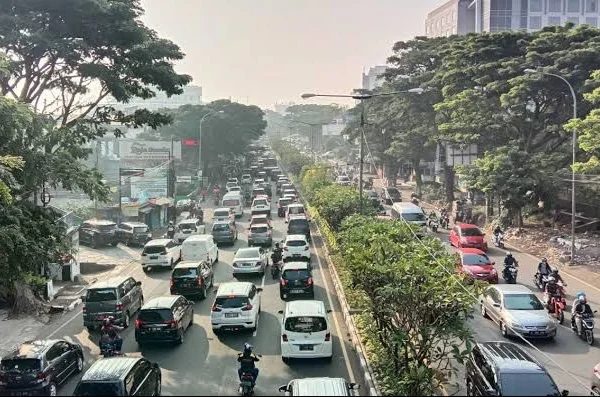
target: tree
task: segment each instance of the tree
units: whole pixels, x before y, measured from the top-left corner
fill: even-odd
[[[287,170],[297,177],[299,177],[302,171],[306,166],[313,165],[313,163],[310,157],[300,153],[295,149],[291,147],[288,143],[281,140],[272,140],[271,146],[274,152],[278,154],[282,162]]]
[[[140,21],[143,11],[138,0],[21,0],[1,2],[0,7],[0,50],[6,54],[8,61],[0,78],[0,93],[32,106],[38,113],[43,114],[26,134],[28,145],[14,151],[22,155],[25,161],[24,178],[18,181],[23,184],[23,196],[31,196],[45,181],[53,186],[61,185],[68,189],[81,189],[92,198],[107,199],[108,192],[98,173],[83,168],[78,161],[89,156],[90,149],[81,147],[87,143],[105,134],[110,123],[121,123],[131,126],[149,125],[154,127],[170,122],[168,118],[143,109],[127,116],[110,106],[102,105],[104,99],[110,96],[118,102],[126,103],[134,97],[151,98],[157,89],[171,95],[181,93],[184,85],[191,81],[189,76],[175,73],[172,62],[182,58],[183,54],[175,44],[160,37]],[[14,148],[19,145],[20,140],[16,139],[9,143]]]
[[[339,238],[344,268],[349,272],[351,285],[362,293],[362,299],[353,303],[363,310],[361,317],[367,348],[373,355],[375,369],[383,395],[412,395],[416,396],[433,395],[441,384],[447,381],[453,359],[462,364],[468,355],[473,339],[467,323],[472,316],[479,291],[479,285],[464,285],[459,276],[454,273],[455,259],[445,251],[439,239],[417,239],[411,230],[411,226],[405,223],[352,215],[343,222]]]
[[[301,173],[301,177],[300,178],[302,187],[307,199],[311,202],[315,199],[315,195],[322,189],[332,184],[331,169],[329,165],[324,163],[322,164],[316,164],[313,166],[305,166]]]
[[[312,204],[318,211],[321,216],[326,220],[331,228],[335,231],[339,230],[343,220],[349,216],[360,213],[360,197],[357,191],[352,188],[333,184],[325,186],[314,193],[314,198]],[[368,215],[375,215],[374,209],[363,197],[363,214]]]

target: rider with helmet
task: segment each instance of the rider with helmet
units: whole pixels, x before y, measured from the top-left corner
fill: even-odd
[[[249,343],[245,343],[243,353],[239,353],[237,361],[240,363],[240,367],[238,370],[238,375],[241,382],[243,373],[251,373],[253,377],[253,386],[255,385],[257,377],[258,377],[259,371],[255,364],[257,362],[261,360],[252,352],[252,347]]]
[[[518,263],[516,259],[514,257],[511,252],[506,252],[506,255],[504,259],[504,264],[503,275],[506,279],[507,273],[511,267],[518,267]]]
[[[548,276],[552,273],[552,269],[549,264],[546,258],[544,257],[538,265],[537,275],[538,277],[538,282],[541,287],[542,283],[543,276]]]
[[[578,291],[574,300],[572,304],[571,311],[571,319],[572,327],[575,327],[575,309],[577,305],[582,297],[586,300],[587,300],[586,293],[583,291]]]
[[[100,342],[100,346],[105,343],[113,344],[115,352],[120,352],[122,348],[123,341],[120,334],[124,328],[117,326],[113,324],[113,319],[114,318],[110,317],[103,320],[103,325],[100,330],[100,336],[101,334]]]
[[[581,335],[582,329],[582,322],[581,315],[585,314],[589,314],[593,315],[593,312],[589,304],[587,303],[585,295],[580,296],[577,304],[573,310],[574,312],[574,321],[577,329],[578,335]]]
[[[551,271],[550,275],[555,278],[556,282],[558,282],[562,283],[563,287],[567,285],[564,281],[559,272],[558,268],[554,267],[553,267]]]
[[[559,296],[564,296],[564,292],[562,286],[558,284],[557,283],[555,278],[552,275],[548,277],[548,278],[546,286],[545,291],[547,302],[547,306],[550,311],[551,306],[550,306],[552,298],[552,297]]]
[[[282,255],[283,251],[280,246],[280,243],[276,243],[271,256],[273,265],[274,264],[279,263],[282,259]]]
[[[169,221],[169,223],[167,227],[167,236],[169,239],[173,239],[175,235],[175,227],[172,221]]]

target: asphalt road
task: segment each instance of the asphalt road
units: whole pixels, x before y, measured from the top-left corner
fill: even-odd
[[[588,302],[594,310],[600,310],[600,289],[581,280],[562,273],[561,274],[566,283],[567,301],[568,306],[563,325],[559,325],[559,329],[554,341],[531,340],[531,345],[516,337],[509,340],[519,345],[536,357],[547,369],[559,387],[570,391],[570,395],[589,395],[590,380],[593,374],[593,367],[600,362],[600,332],[596,333],[597,340],[591,347],[570,329],[570,317],[571,304],[575,298],[574,294],[579,291],[586,291]],[[502,276],[502,265],[506,251],[511,251],[519,263],[519,270],[517,282],[528,287],[542,300],[543,293],[533,284],[533,277],[540,259],[509,247],[502,249],[494,247],[491,238],[487,235],[489,248],[488,256],[496,263],[495,267],[500,277],[499,283],[504,283]],[[477,341],[489,341],[504,340],[496,323],[481,316],[478,306],[472,323],[472,327]],[[458,381],[461,387],[457,395],[465,395],[464,373],[461,367],[458,376]],[[446,242],[449,251],[455,250],[449,243],[447,231],[440,231],[437,235],[442,241]],[[403,199],[408,201],[410,192],[404,190]]]
[[[140,351],[134,339],[133,327],[124,331],[123,352],[139,352],[145,357],[159,364],[162,370],[162,385],[163,395],[235,395],[237,391],[237,353],[242,350],[245,342],[251,343],[255,348],[255,352],[263,355],[258,365],[260,372],[255,391],[256,395],[278,395],[278,387],[295,378],[327,376],[345,378],[349,381],[361,384],[361,394],[368,394],[360,369],[358,359],[352,348],[325,260],[312,248],[311,260],[314,267],[315,299],[324,301],[327,307],[332,309],[334,352],[334,358],[331,363],[318,360],[294,361],[288,366],[281,361],[280,348],[280,327],[281,315],[277,313],[284,308],[284,302],[280,300],[277,280],[273,280],[269,272],[263,277],[249,278],[258,286],[262,286],[262,309],[257,330],[253,333],[226,334],[218,337],[213,334],[210,324],[210,309],[214,299],[214,295],[195,303],[194,325],[186,331],[184,345],[144,346]],[[98,358],[97,335],[91,336],[82,324],[81,310],[79,309],[66,315],[58,325],[48,329],[46,337],[62,338],[82,344],[84,351],[86,368]],[[130,275],[142,282],[146,302],[157,296],[169,295],[169,283],[170,271],[155,271],[147,274],[142,271],[140,264],[135,262],[122,266],[122,275]],[[236,249],[247,246],[246,233],[249,217],[249,208],[243,217],[237,220],[239,238],[234,247],[220,247],[219,261],[214,267],[216,284],[233,280],[231,263]],[[274,238],[277,242],[285,237],[285,222],[274,212]],[[71,395],[80,377],[73,377],[59,389],[59,395]],[[211,205],[205,207],[205,218],[208,231],[212,220]],[[105,251],[118,250],[120,246],[116,248],[105,248]],[[314,243],[319,244],[319,237],[313,239]]]

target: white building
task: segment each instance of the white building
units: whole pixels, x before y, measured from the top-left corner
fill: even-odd
[[[382,65],[371,67],[366,74],[363,70],[362,79],[362,88],[366,90],[373,90],[383,84],[384,80],[379,78],[386,70],[388,66]]]
[[[157,91],[155,98],[145,99],[135,98],[128,103],[118,103],[113,100],[107,100],[106,105],[114,106],[117,109],[128,113],[140,109],[147,109],[152,111],[156,111],[160,109],[175,109],[181,106],[189,104],[192,105],[202,105],[202,87],[190,85],[183,88],[183,93],[179,95],[175,95],[168,97],[163,91]]]

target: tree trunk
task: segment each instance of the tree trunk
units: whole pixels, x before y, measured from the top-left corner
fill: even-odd
[[[445,197],[447,203],[451,203],[455,200],[454,193],[454,180],[455,174],[453,168],[450,166],[444,165],[444,179]]]
[[[412,164],[414,171],[415,181],[416,187],[415,192],[420,198],[422,191],[422,172],[420,166],[420,160],[414,160]]]
[[[397,185],[397,177],[399,169],[399,164],[395,161],[389,161],[384,165],[385,169],[385,176],[388,180],[388,182],[391,186],[396,187]]]
[[[36,314],[43,310],[43,305],[35,296],[31,287],[21,282],[14,282],[13,287],[13,303],[11,315],[28,314]]]

